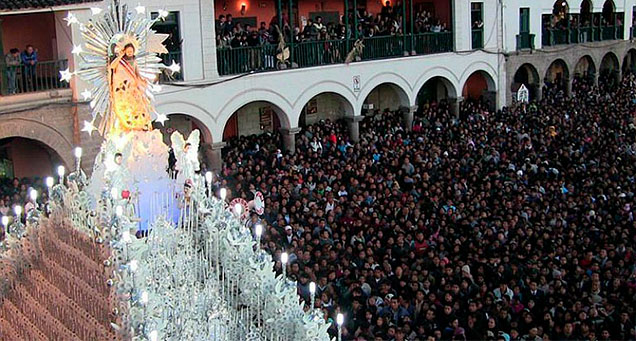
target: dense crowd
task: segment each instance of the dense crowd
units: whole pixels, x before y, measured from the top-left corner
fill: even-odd
[[[411,29],[407,24],[407,30],[403,28],[402,5],[399,1],[393,8],[388,1],[379,13],[373,14],[365,10],[358,11],[354,14],[350,14],[348,20],[349,30],[347,30],[347,23],[342,16],[338,22],[324,22],[322,17],[318,15],[315,19],[309,18],[303,26],[289,24],[288,18],[284,16],[282,32],[287,42],[291,41],[292,34],[291,26],[294,26],[293,32],[294,42],[337,40],[351,39],[364,37],[369,38],[377,36],[398,36]],[[216,22],[217,47],[232,47],[257,46],[265,44],[276,44],[279,40],[278,18],[274,16],[269,24],[263,22],[257,27],[235,22],[231,14],[221,14]],[[414,14],[413,33],[440,32],[449,32],[447,24],[425,9]],[[357,21],[354,21],[354,15],[357,15]]]
[[[401,114],[389,111],[377,112],[360,123],[360,143],[350,142],[344,123],[325,121],[307,127],[296,138],[296,154],[281,153],[278,133],[237,138],[226,147],[223,185],[235,196],[251,199],[255,190],[264,193],[266,200],[265,215],[251,219],[266,226],[262,245],[278,259],[283,250],[290,254],[287,274],[298,283],[299,294],[309,303],[309,282],[317,283],[316,306],[332,321],[338,311],[344,313],[343,340],[634,340],[636,289],[636,243],[634,183],[636,174],[635,78],[629,75],[614,87],[598,87],[590,83],[577,84],[573,97],[565,97],[559,88],[545,89],[541,103],[523,104],[493,112],[480,102],[464,101],[457,119],[443,101],[422,106],[409,133],[401,128]]]

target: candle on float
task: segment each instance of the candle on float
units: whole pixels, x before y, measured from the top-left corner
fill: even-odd
[[[221,188],[220,191],[220,197],[222,201],[225,201],[227,194],[227,189],[225,188]]]
[[[316,283],[312,281],[309,285],[310,297],[310,310],[313,310],[315,305],[315,299],[316,287]]]
[[[81,161],[81,159],[83,152],[82,148],[78,146],[78,147],[75,148],[74,153],[76,160],[76,171],[79,173]]]
[[[287,252],[282,252],[280,258],[282,265],[283,280],[286,280],[286,267],[288,260],[288,256]]]
[[[64,166],[62,165],[61,165],[57,167],[57,173],[60,179],[60,184],[64,184],[64,176],[66,171]]]
[[[211,171],[209,171],[205,173],[205,180],[207,184],[207,196],[210,197],[211,195],[211,189],[212,185],[213,175]]]
[[[47,187],[47,191],[49,199],[50,201],[51,191],[51,190],[54,184],[54,178],[50,176],[46,178],[45,182]]]
[[[344,316],[342,313],[338,313],[337,316],[336,323],[337,321],[338,333],[338,341],[341,341],[342,337],[342,326],[344,322]]]
[[[255,227],[255,231],[257,239],[257,249],[261,248],[260,247],[261,242],[261,238],[263,231],[263,227],[261,224],[257,224]]]
[[[9,235],[8,225],[9,223],[9,217],[7,216],[2,216],[1,221],[1,222],[4,227],[4,229],[6,234]]]

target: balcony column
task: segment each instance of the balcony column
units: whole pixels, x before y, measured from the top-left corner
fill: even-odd
[[[408,56],[410,54],[407,48],[407,44],[406,25],[406,6],[405,1],[407,0],[401,0],[402,14],[402,23],[403,45],[403,52],[404,56]]]
[[[353,31],[354,29],[354,41],[358,39],[358,33],[357,29],[358,21],[357,16],[358,12],[357,7],[357,0],[353,0],[353,4],[354,24]]]
[[[223,162],[222,155],[222,149],[227,144],[224,142],[214,143],[209,145],[205,150],[205,154],[207,158],[208,162],[208,167],[214,171],[218,171],[222,169]]]
[[[282,0],[276,0],[277,9],[276,7],[277,13],[278,23],[281,34],[284,32],[283,27],[283,21],[282,4]]]
[[[448,98],[450,110],[453,115],[457,118],[459,118],[459,114],[460,104],[463,100],[463,97],[459,96],[455,98]]]
[[[540,102],[542,98],[542,87],[541,85],[537,85],[536,88],[536,97],[535,101]]]
[[[417,110],[419,106],[415,105],[413,106],[408,107],[404,107],[402,108],[403,120],[403,126],[406,131],[411,131],[412,129],[414,118],[414,114]]]
[[[345,50],[349,52],[349,41],[350,35],[349,14],[349,0],[344,0],[344,15],[345,35]]]
[[[289,154],[294,154],[296,150],[295,141],[295,137],[301,130],[301,128],[297,127],[295,128],[281,128],[280,130],[282,137],[284,149],[285,151],[291,153]]]
[[[566,96],[568,96],[571,94],[572,84],[573,77],[566,77],[564,80],[565,89],[564,90]]]
[[[346,120],[348,126],[349,132],[350,140],[355,143],[359,141],[359,122],[363,120],[365,116],[355,116],[353,117],[347,117]]]
[[[289,57],[291,68],[295,67],[294,66],[294,52],[295,32],[295,28],[293,22],[293,0],[289,0],[288,5],[288,16],[290,31],[290,43],[289,41],[290,47],[290,59]]]

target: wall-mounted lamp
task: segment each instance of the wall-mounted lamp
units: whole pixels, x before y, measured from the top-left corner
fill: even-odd
[[[246,4],[244,3],[241,4],[241,9],[240,11],[241,15],[245,15],[246,11]]]

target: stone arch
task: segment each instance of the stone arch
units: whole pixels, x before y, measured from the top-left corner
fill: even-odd
[[[298,119],[298,126],[303,127],[315,123],[320,120],[327,119],[333,121],[347,117],[354,117],[354,106],[349,100],[339,93],[335,92],[322,92],[309,99],[305,104]]]
[[[377,85],[363,97],[363,105],[362,110],[381,110],[388,109],[393,111],[411,106],[411,101],[406,91],[399,85],[389,82],[384,82]]]
[[[574,91],[585,91],[589,90],[589,87],[594,85],[597,71],[596,66],[593,59],[590,55],[583,55],[577,62],[574,67],[573,72],[573,82],[572,86]]]
[[[564,60],[559,58],[555,60],[550,64],[545,73],[544,79],[544,83],[548,89],[556,88],[558,90],[563,90],[568,96],[568,89],[567,89],[570,76],[569,74],[570,72],[567,64]]]
[[[371,93],[379,86],[383,84],[389,84],[396,92],[405,94],[408,101],[406,105],[410,106],[415,104],[415,98],[412,94],[412,89],[409,82],[401,75],[391,72],[382,72],[375,75],[368,81],[363,86],[358,96],[362,101],[360,101],[356,112],[360,113],[364,104],[364,102]],[[400,94],[400,101],[404,100],[403,94]]]
[[[613,0],[606,0],[603,5],[602,14],[602,16],[601,16],[604,21],[603,26],[608,25],[614,25],[615,23],[615,15],[614,17],[616,7]]]
[[[212,130],[212,134],[214,141],[222,141],[224,130],[232,116],[240,109],[252,103],[261,102],[268,103],[273,109],[280,123],[281,128],[289,129],[295,127],[291,125],[298,120],[292,120],[289,114],[293,112],[293,107],[290,101],[277,92],[271,89],[263,89],[257,88],[251,89],[247,89],[237,93],[231,98],[218,110],[219,114],[215,121],[216,123]]]
[[[173,101],[175,102],[161,103],[156,107],[157,112],[167,115],[169,118],[173,115],[185,115],[191,118],[201,130],[202,140],[206,143],[221,141],[213,138],[212,132],[215,122],[212,118],[212,115],[205,109],[190,102]],[[157,121],[152,125],[161,129],[161,124],[157,125]]]
[[[476,70],[468,75],[462,83],[462,97],[465,99],[473,99],[475,100],[481,98],[487,101],[490,105],[491,109],[496,106],[496,82],[489,72],[482,70]]]
[[[538,100],[540,96],[541,86],[542,86],[540,77],[537,68],[533,65],[529,63],[525,63],[518,68],[514,75],[513,80],[511,87],[511,91],[515,93],[523,83],[528,89],[530,94],[530,100]]]
[[[355,111],[356,103],[356,98],[351,88],[344,85],[338,82],[332,81],[325,81],[308,86],[295,101],[293,104],[294,108],[290,118],[289,118],[292,123],[299,124],[304,109],[310,101],[319,95],[326,93],[331,93],[339,95],[339,98],[345,101],[344,107],[345,111],[345,116],[354,116],[359,115],[359,111]]]
[[[591,0],[584,0],[581,2],[580,9],[580,15],[579,24],[584,27],[588,27],[592,26],[593,20],[592,14],[593,12],[593,5]]]
[[[619,60],[616,54],[612,52],[607,52],[603,57],[600,64],[599,69],[599,82],[610,82],[610,85],[618,84],[620,80],[620,65]]]
[[[623,59],[622,70],[623,74],[634,73],[636,73],[636,49],[633,49],[633,48],[628,50]]]
[[[213,143],[211,132],[205,124],[195,117],[187,113],[178,113],[177,112],[168,114],[168,120],[163,123],[157,122],[158,121],[153,122],[153,128],[156,129],[161,130],[164,135],[164,142],[169,145],[169,134],[175,131],[181,132],[184,136],[188,136],[193,130],[198,129],[200,132],[202,144],[208,144]]]
[[[42,143],[55,152],[60,158],[67,168],[73,166],[75,162],[73,154],[73,144],[60,132],[53,127],[44,124],[34,120],[15,118],[0,120],[0,139],[15,137],[19,137],[31,139]]]
[[[222,133],[222,142],[230,138],[234,137],[264,133],[269,132],[274,132],[281,128],[289,129],[290,123],[287,116],[282,108],[271,102],[262,100],[258,100],[249,102],[238,108],[232,113],[228,119],[224,121]]]

